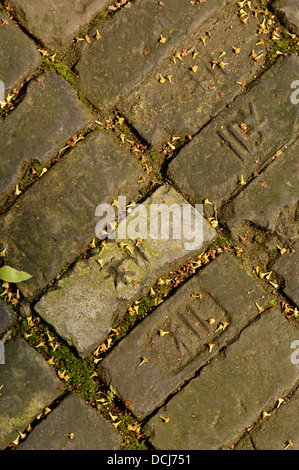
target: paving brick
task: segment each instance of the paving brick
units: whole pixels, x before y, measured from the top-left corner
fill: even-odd
[[[297,141],[282,153],[269,167],[253,180],[251,184],[230,203],[224,208],[223,213],[219,218],[233,231],[241,220],[245,220],[253,222],[257,226],[275,233],[286,239],[297,235],[299,227],[299,223],[297,213],[299,201],[298,173],[299,167],[298,159],[299,149],[299,142]]]
[[[76,258],[87,246],[95,236],[95,227],[98,219],[95,215],[95,209],[101,202],[111,203],[118,194],[130,196],[133,182],[138,180],[139,165],[132,155],[114,142],[113,138],[104,132],[96,131],[78,144],[60,161],[51,168],[31,187],[25,193],[8,213],[2,217],[1,223],[3,230],[0,237],[6,249],[6,263],[31,274],[32,278],[18,285],[24,295],[32,298],[59,274],[60,270],[67,264],[73,262]]]
[[[33,42],[8,18],[3,15],[4,19],[9,23],[0,28],[0,40],[1,44],[0,55],[0,80],[4,83],[6,91],[10,91],[21,85],[24,80],[30,76],[41,63],[41,56]]]
[[[146,232],[140,245],[133,236],[126,240],[121,238],[118,232],[115,240],[108,240],[106,250],[100,255],[101,265],[97,262],[99,255],[78,262],[68,276],[61,279],[58,283],[58,288],[45,294],[35,306],[36,311],[49,323],[53,325],[57,331],[69,344],[74,345],[81,356],[87,355],[106,338],[112,328],[116,326],[125,314],[127,309],[136,300],[147,294],[150,288],[159,276],[166,275],[170,270],[179,268],[196,253],[204,248],[214,238],[214,232],[198,212],[199,221],[203,227],[203,235],[198,244],[192,249],[186,245],[187,236],[186,231],[179,239],[171,239],[150,238],[152,231],[150,209],[153,204],[158,204],[166,216],[174,203],[180,212],[186,201],[167,184],[157,189],[143,204],[143,209],[147,211],[145,216],[141,211],[142,222],[146,219]],[[127,230],[134,220],[136,213],[127,218]],[[174,225],[170,217],[170,229]]]
[[[22,432],[42,411],[47,406],[63,393],[64,387],[62,383],[57,377],[54,371],[38,353],[34,350],[22,339],[16,339],[5,344],[5,365],[0,365],[0,384],[4,386],[1,389],[0,412],[0,447],[3,451],[18,435],[18,431]]]
[[[68,46],[78,33],[81,28],[85,26],[96,16],[101,13],[106,6],[112,3],[110,0],[64,0],[63,3],[59,0],[28,0],[24,2],[21,0],[10,0],[3,3],[11,5],[13,14],[26,29],[32,35],[46,47],[51,50],[55,50],[59,48],[64,48]]]
[[[239,442],[235,445],[234,444],[233,450],[240,450],[240,451],[244,450],[248,451],[249,450],[254,450],[253,444],[252,443],[248,434],[247,434],[241,438]]]
[[[166,143],[174,136],[179,136],[183,139],[188,135],[195,135],[200,128],[223,109],[238,95],[242,93],[243,89],[240,83],[247,83],[254,79],[264,66],[268,42],[266,38],[264,44],[257,46],[257,38],[256,33],[261,22],[260,18],[251,17],[246,27],[242,23],[236,7],[232,6],[227,8],[217,23],[210,29],[205,25],[200,27],[195,35],[174,51],[164,60],[156,70],[116,105],[118,109],[143,137],[147,141],[158,148],[161,144]],[[250,56],[253,50],[258,56],[262,55],[258,61],[254,61]],[[181,52],[181,59],[170,60],[175,56],[175,52]],[[183,50],[190,51],[188,55],[184,55]],[[205,46],[200,37],[205,37]],[[194,59],[194,50],[199,53]],[[210,33],[210,37],[205,33],[208,29]],[[196,71],[192,71],[192,67],[197,67]],[[161,83],[161,76],[166,81]],[[239,49],[237,54],[233,48]]]
[[[16,315],[11,307],[5,303],[5,302],[0,299],[0,336],[8,329],[16,323],[17,319]]]
[[[275,262],[273,266],[273,270],[280,275],[283,279],[285,283],[284,291],[289,298],[299,307],[299,242],[296,242],[293,247],[294,253],[285,253]]]
[[[261,306],[267,305],[267,294],[260,289],[259,285],[238,263],[231,255],[223,254],[197,274],[174,294],[171,298],[161,305],[123,340],[112,351],[99,365],[99,375],[107,385],[112,385],[123,402],[131,402],[130,409],[139,419],[143,419],[164,402],[166,398],[201,367],[213,358],[225,344],[237,338],[239,333],[258,313],[256,303]],[[149,361],[139,366],[143,357]],[[215,320],[214,324],[208,324],[211,317]],[[202,295],[201,300],[191,295]],[[211,352],[208,344],[214,344]]]
[[[261,168],[263,164],[271,159],[279,149],[285,145],[289,146],[296,140],[298,133],[298,108],[292,104],[290,99],[292,91],[289,84],[298,77],[299,65],[298,57],[290,56],[278,59],[276,63],[260,77],[255,87],[245,94],[236,98],[230,109],[225,110],[200,131],[198,135],[179,152],[169,165],[168,175],[180,189],[185,197],[192,202],[201,202],[206,198],[218,206],[229,197],[240,187],[241,175],[245,181]]]
[[[198,377],[192,380],[150,419],[146,427],[146,432],[150,437],[151,444],[157,449],[169,450],[192,449],[217,449],[225,447],[236,442],[246,429],[258,420],[262,412],[274,406],[278,398],[287,394],[295,385],[298,380],[298,365],[292,364],[290,357],[290,345],[298,336],[298,330],[287,321],[278,310],[271,309],[263,313],[259,319],[249,325],[241,334],[237,341],[203,368]],[[162,421],[161,417],[169,418],[169,422]]]
[[[102,39],[93,41],[91,45],[85,44],[82,51],[82,55],[76,67],[79,74],[78,84],[87,98],[96,106],[101,109],[107,109],[115,105],[119,98],[140,82],[144,77],[161,63],[169,54],[198,28],[208,20],[216,17],[225,5],[232,2],[229,0],[214,0],[199,4],[193,4],[188,0],[165,0],[164,7],[155,2],[137,0],[132,3],[130,8],[121,10],[115,14],[111,21],[106,21],[98,27]],[[160,43],[161,36],[167,41]],[[94,37],[92,31],[90,36]]]
[[[52,156],[62,148],[68,139],[90,123],[93,116],[83,103],[79,101],[74,91],[61,76],[53,73],[43,75],[44,81],[41,83],[35,80],[29,84],[24,98],[17,108],[10,113],[0,124],[0,141],[6,144],[1,146],[0,155],[0,204],[22,175],[22,169],[25,163],[37,161],[43,164],[48,164]]]
[[[122,441],[121,437],[113,427],[104,420],[89,404],[74,394],[70,394],[41,422],[28,436],[25,441],[18,446],[17,450],[115,450],[119,448]]]
[[[272,8],[282,23],[292,32],[298,35],[299,33],[299,13],[298,2],[295,0],[274,0],[271,4],[271,10]]]
[[[297,390],[292,397],[288,399],[278,408],[271,412],[271,417],[263,421],[250,432],[250,437],[256,450],[283,450],[290,442],[294,444],[287,448],[290,450],[299,450],[298,424],[299,394]]]

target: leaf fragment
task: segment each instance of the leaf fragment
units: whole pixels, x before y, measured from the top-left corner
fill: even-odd
[[[0,268],[0,280],[11,283],[17,283],[25,281],[33,277],[29,274],[23,271],[19,271],[7,265]]]

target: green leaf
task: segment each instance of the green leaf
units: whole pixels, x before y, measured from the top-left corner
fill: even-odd
[[[19,271],[9,266],[3,266],[0,270],[0,280],[11,283],[16,283],[24,281],[29,279],[33,276],[23,271]]]

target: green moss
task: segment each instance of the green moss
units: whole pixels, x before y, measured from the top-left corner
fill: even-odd
[[[258,243],[260,246],[263,242],[262,239],[258,236],[256,235],[254,238],[254,242]]]
[[[297,40],[281,26],[280,35],[280,39],[276,41],[272,41],[271,47],[269,48],[266,59],[266,66],[268,67],[272,65],[275,61],[279,55],[286,54],[299,54],[299,44]]]
[[[44,70],[50,70],[55,71],[65,79],[71,86],[76,87],[76,85],[73,73],[68,66],[67,66],[63,64],[59,60],[55,58],[53,62],[47,59],[44,59],[42,63]]]
[[[277,306],[278,303],[276,299],[270,299],[268,302],[268,307],[273,307]]]
[[[66,377],[65,381],[66,391],[72,390],[86,400],[94,400],[97,398],[96,394],[98,387],[96,383],[91,377],[95,367],[92,356],[82,359],[77,357],[68,346],[66,346],[48,326],[37,320],[23,319],[13,331],[13,336],[21,336],[43,356],[46,360],[50,360],[57,373]]]

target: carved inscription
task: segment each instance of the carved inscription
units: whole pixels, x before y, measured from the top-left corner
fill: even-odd
[[[221,307],[217,305],[213,298],[205,292],[201,292],[200,299],[196,298],[190,299],[187,304],[176,309],[176,311],[169,311],[162,324],[158,325],[149,332],[142,342],[147,357],[153,361],[158,365],[168,374],[173,375],[181,370],[204,350],[212,348],[218,337],[230,324],[230,320],[227,314]]]
[[[263,143],[265,135],[269,129],[267,120],[260,122],[255,104],[251,102],[249,105],[250,112],[241,111],[242,116],[242,120],[237,122],[232,123],[226,126],[226,129],[222,129],[218,131],[218,135],[225,141],[237,156],[239,158],[243,161],[257,154]]]

